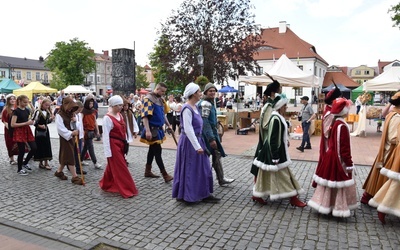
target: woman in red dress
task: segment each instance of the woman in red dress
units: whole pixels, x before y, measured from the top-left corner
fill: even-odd
[[[28,164],[29,160],[33,157],[35,153],[37,148],[33,134],[31,129],[29,126],[34,124],[34,121],[30,117],[30,110],[27,108],[29,104],[29,98],[24,95],[20,95],[17,99],[17,108],[13,112],[11,120],[11,126],[13,129],[13,141],[17,143],[18,147],[18,175],[27,175],[32,169]],[[25,147],[28,142],[30,150],[24,161],[23,159],[25,152]]]
[[[16,99],[15,95],[11,94],[10,94],[6,96],[6,104],[1,114],[1,119],[4,125],[4,132],[5,142],[8,153],[9,159],[9,163],[12,165],[17,165],[17,163],[14,159],[14,155],[18,155],[18,148],[16,143],[14,142],[9,130],[10,127],[11,129],[11,124],[10,124],[13,111],[15,108]]]
[[[126,126],[123,118],[120,112],[123,106],[123,99],[119,96],[114,96],[109,99],[109,105],[111,109],[103,119],[103,144],[105,156],[107,159],[107,165],[103,177],[99,183],[100,187],[105,191],[119,193],[126,199],[139,194],[129,170],[124,156],[125,152],[124,151],[126,140]]]

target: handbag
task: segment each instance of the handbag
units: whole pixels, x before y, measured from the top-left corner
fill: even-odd
[[[47,133],[47,129],[45,130],[38,130],[37,128],[36,132],[36,136],[37,138],[41,138],[46,137]]]

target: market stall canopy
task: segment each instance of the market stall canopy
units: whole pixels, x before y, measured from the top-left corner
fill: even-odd
[[[63,90],[65,94],[82,94],[91,93],[91,91],[87,89],[80,85],[70,85],[64,89]]]
[[[342,96],[348,99],[350,99],[350,94],[351,90],[346,87],[342,84],[338,83],[336,83],[336,85],[342,93]],[[321,90],[323,94],[324,93],[327,93],[334,88],[335,88],[335,84],[332,83],[332,84],[327,87],[326,87]]]
[[[320,87],[318,82],[318,78],[312,74],[308,74],[300,69],[284,54],[280,58],[267,73],[276,80],[283,86],[292,87]],[[239,82],[243,82],[259,86],[266,86],[273,81],[267,76],[239,76]]]
[[[16,89],[20,89],[21,87],[11,79],[5,79],[0,82],[0,93],[11,93]]]
[[[351,92],[351,99],[354,103],[355,101],[359,95],[363,94],[364,90],[363,89],[363,85],[361,85],[355,89],[354,88]],[[373,104],[373,97],[368,103],[371,105]],[[372,97],[373,93],[374,92],[369,92]]]
[[[230,93],[237,92],[239,91],[234,88],[228,85],[226,86],[225,86],[219,90],[218,91],[218,92],[223,93]]]
[[[370,80],[366,81],[363,85],[363,90],[366,91],[396,91],[400,90],[400,66],[392,66],[392,67],[378,76]]]
[[[14,93],[16,96],[20,95],[24,95],[28,96],[28,97],[31,101],[32,99],[33,94],[38,93],[42,94],[43,93],[56,93],[57,91],[57,89],[52,88],[44,86],[44,85],[39,82],[35,81],[37,82],[32,82],[28,84],[28,85],[24,87],[13,91],[13,95]]]

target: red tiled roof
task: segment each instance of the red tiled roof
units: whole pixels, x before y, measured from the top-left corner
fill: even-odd
[[[379,59],[378,64],[378,75],[382,73],[383,73],[384,70],[383,69],[385,66],[393,62],[394,61],[380,61]]]
[[[286,54],[289,59],[306,58],[316,58],[318,59],[327,65],[329,65],[316,51],[315,47],[300,38],[287,26],[285,33],[279,33],[279,27],[273,28],[263,29],[261,34],[262,38],[265,42],[265,44],[261,45],[257,55],[256,53],[253,59],[258,60],[268,60],[279,59],[282,54]],[[270,47],[267,49],[261,49],[264,47]]]
[[[335,83],[339,83],[348,88],[354,89],[360,86],[357,82],[353,81],[348,75],[343,72],[337,72],[339,71],[331,72],[327,71],[325,75],[322,87],[327,87],[332,84],[332,78]]]

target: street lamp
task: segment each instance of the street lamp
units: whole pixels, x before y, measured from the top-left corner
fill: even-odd
[[[201,75],[203,75],[204,63],[203,48],[202,44],[201,46],[200,44],[200,54],[197,56],[198,64],[201,68]]]

